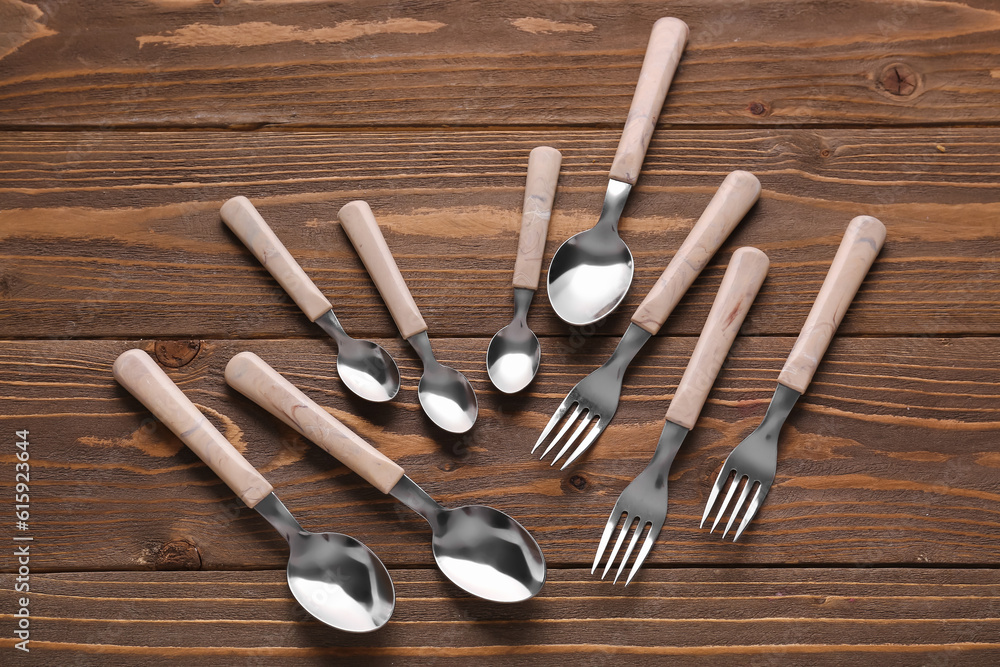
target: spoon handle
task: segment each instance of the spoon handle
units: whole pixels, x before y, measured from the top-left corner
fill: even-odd
[[[524,196],[518,248],[514,271],[513,287],[536,290],[538,286],[549,222],[561,163],[562,155],[557,149],[546,146],[539,146],[530,151],[526,185]]]
[[[311,280],[277,237],[247,197],[237,196],[226,201],[221,208],[220,213],[224,222],[240,239],[296,303],[312,322],[322,315],[332,309],[332,305]]]
[[[420,313],[388,247],[368,203],[364,201],[358,200],[347,203],[340,209],[338,216],[344,229],[370,275],[387,306],[403,338],[408,339],[415,334],[426,331],[427,327]]]
[[[715,253],[740,221],[759,198],[761,187],[758,179],[749,172],[737,170],[728,175],[693,228],[655,284],[632,316],[631,321],[651,334],[656,334],[681,298]]]
[[[676,18],[661,18],[654,23],[625,125],[610,172],[610,178],[634,185],[639,173],[669,87],[687,41],[689,32],[688,26],[681,20]]]
[[[758,248],[744,247],[736,250],[731,259],[693,353],[666,413],[666,419],[690,430],[695,424],[724,361],[739,330],[766,276],[769,266],[768,256]]]
[[[299,390],[259,357],[251,352],[241,352],[231,359],[225,370],[225,377],[228,384],[346,465],[383,493],[388,493],[405,474],[401,467],[369,444]]]
[[[252,508],[274,490],[266,480],[205,417],[153,360],[148,354],[138,349],[132,349],[120,354],[113,366],[113,372],[117,381],[136,398],[193,451],[240,497],[247,506]]]
[[[881,248],[886,236],[886,229],[882,222],[871,216],[861,215],[851,220],[829,270],[804,325],[778,378],[778,382],[800,393],[804,393],[846,312]]]

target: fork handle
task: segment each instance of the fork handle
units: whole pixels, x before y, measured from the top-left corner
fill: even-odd
[[[403,338],[408,339],[415,334],[426,331],[427,327],[401,274],[368,203],[359,199],[348,203],[339,210],[338,217],[342,226],[372,278]]]
[[[731,259],[693,353],[666,413],[666,419],[690,430],[694,427],[703,406],[735,338],[766,276],[769,266],[768,256],[759,249],[747,247],[737,249]]]
[[[810,383],[815,372],[850,304],[884,243],[886,230],[882,222],[871,216],[862,215],[854,218],[850,223],[807,319],[779,376],[778,382],[802,394]]]
[[[113,372],[117,381],[193,451],[251,508],[273,491],[272,486],[207,419],[146,352],[138,349],[132,349],[120,354],[113,366]]]
[[[561,163],[562,155],[557,149],[546,146],[538,146],[530,151],[526,185],[523,202],[521,225],[513,281],[513,287],[536,290],[538,286],[546,239]]]
[[[230,359],[225,371],[226,382],[232,387],[329,453],[384,493],[388,493],[405,474],[401,467],[369,444],[299,390],[259,357],[251,352],[241,352]]]
[[[226,201],[221,208],[220,215],[225,223],[254,255],[264,268],[272,275],[310,320],[314,321],[333,308],[331,304],[303,270],[249,200],[243,196],[237,196]]]
[[[681,19],[665,17],[657,20],[653,25],[634,94],[623,131],[610,172],[610,178],[634,185],[638,176],[669,87],[681,57],[688,38],[689,28]]]
[[[721,245],[758,199],[761,191],[760,181],[750,172],[736,170],[727,176],[695,225],[668,265],[633,315],[631,321],[651,334],[657,333],[681,298]]]

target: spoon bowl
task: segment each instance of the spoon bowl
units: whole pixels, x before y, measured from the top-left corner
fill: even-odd
[[[596,322],[614,310],[623,300],[632,280],[634,269],[633,257],[628,247],[616,232],[601,226],[597,226],[573,236],[562,244],[553,256],[547,276],[547,289],[550,302],[559,317],[571,325],[582,326]]]
[[[515,393],[525,388],[533,379],[539,368],[541,353],[539,341],[523,319],[515,318],[511,323],[504,327],[492,338],[487,351],[487,369],[489,378],[498,389],[505,393]]]
[[[530,598],[538,592],[544,583],[546,572],[544,557],[536,541],[517,521],[496,509],[479,504],[452,509],[440,508],[429,520],[433,529],[432,548],[435,560],[441,570],[452,582],[473,595],[496,602],[519,602]]]
[[[384,402],[392,399],[400,388],[400,376],[398,368],[391,356],[380,346],[370,341],[348,338],[338,341],[337,371],[341,379],[348,388],[359,396],[373,402]]]
[[[471,429],[478,415],[478,401],[472,386],[463,374],[437,362],[432,357],[424,360],[424,372],[418,384],[418,399],[425,414],[439,427],[452,433],[463,433]]]

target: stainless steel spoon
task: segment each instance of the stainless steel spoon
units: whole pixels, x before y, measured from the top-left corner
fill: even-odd
[[[134,348],[119,356],[113,367],[115,378],[195,453],[250,507],[258,511],[289,543],[290,553],[287,569],[287,581],[293,595],[303,608],[320,621],[335,628],[351,632],[365,632],[377,629],[389,620],[395,604],[394,588],[388,572],[377,556],[358,540],[338,533],[314,533],[304,530],[276,496],[271,485],[216,429],[145,352]]]
[[[341,223],[383,298],[401,334],[412,346],[422,361],[424,370],[418,385],[418,399],[424,411],[433,422],[443,429],[455,433],[464,433],[473,427],[478,415],[478,403],[474,390],[463,374],[439,363],[434,357],[427,334],[427,327],[402,277],[368,204],[363,201],[353,201],[341,208],[338,214]]]
[[[492,338],[487,351],[487,366],[488,374],[495,387],[504,393],[515,393],[525,388],[535,376],[539,367],[541,353],[538,339],[526,323],[527,312],[538,285],[547,232],[562,156],[557,149],[540,145],[530,152],[519,241],[513,279],[515,308],[513,320]]]
[[[504,513],[486,506],[469,506],[452,509],[442,507],[408,477],[401,467],[375,449],[300,391],[253,353],[244,352],[232,357],[224,375],[230,385],[345,464],[382,492],[391,494],[427,520],[432,530],[432,549],[437,566],[455,585],[472,594],[496,602],[516,602],[530,598],[538,592],[544,583],[546,572],[545,560],[537,543],[519,523]]]
[[[390,400],[397,394],[400,384],[399,370],[391,356],[381,347],[371,341],[354,339],[345,332],[332,309],[332,305],[309,278],[246,197],[238,196],[226,201],[221,208],[221,216],[226,225],[232,230],[292,298],[304,313],[334,339],[338,347],[337,368],[341,380],[355,394],[370,401],[383,402]]]
[[[653,26],[632,102],[610,173],[610,178],[599,221],[593,228],[577,234],[563,243],[553,256],[547,275],[547,291],[550,302],[557,315],[569,324],[580,326],[596,322],[614,310],[622,301],[632,280],[634,270],[632,254],[618,234],[618,223],[630,190],[636,181],[669,86],[687,41],[689,27],[677,18],[660,18]]]

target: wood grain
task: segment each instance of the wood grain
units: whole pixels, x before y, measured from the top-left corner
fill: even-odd
[[[219,204],[238,193],[249,196],[330,301],[347,331],[361,337],[396,337],[392,320],[335,217],[341,204],[364,195],[376,208],[384,234],[434,336],[490,336],[511,320],[510,271],[516,249],[527,156],[532,147],[548,142],[564,154],[558,201],[551,220],[545,258],[567,237],[594,224],[599,213],[616,131],[373,132],[303,133],[4,133],[0,142],[0,337],[303,337],[319,333],[219,218]],[[663,327],[665,335],[698,335],[731,251],[744,244],[759,247],[771,257],[771,271],[743,333],[797,335],[843,234],[845,221],[859,213],[875,215],[894,231],[839,329],[840,335],[951,335],[1000,333],[1000,212],[995,186],[1000,176],[1000,129],[937,128],[893,130],[676,131],[654,140],[619,229],[636,257],[636,278],[622,306],[597,332],[617,336],[681,243],[727,173],[742,167],[760,176],[764,194]],[[540,335],[588,335],[596,330],[568,331],[538,294],[528,324]]]
[[[916,564],[979,565],[1000,562],[999,400],[1000,344],[996,338],[837,338],[783,430],[776,482],[752,527],[735,546],[697,528],[713,478],[726,455],[760,421],[793,337],[738,338],[697,423],[673,465],[667,523],[647,562],[653,565],[839,564],[848,566]],[[529,455],[531,444],[569,388],[610,354],[615,341],[599,337],[576,349],[571,339],[546,339],[538,379],[514,398],[490,389],[485,369],[486,338],[437,340],[438,357],[470,378],[479,395],[481,418],[472,432],[458,437],[433,428],[415,399],[420,362],[401,339],[380,341],[399,361],[404,386],[395,402],[377,406],[346,394],[336,377],[333,343],[321,341],[202,341],[193,362],[166,372],[264,476],[306,529],[338,530],[362,539],[391,567],[432,567],[428,529],[422,518],[382,494],[224,384],[225,363],[239,350],[252,350],[358,434],[408,471],[409,476],[445,506],[484,503],[508,512],[535,534],[552,567],[589,566],[613,500],[650,459],[662,426],[664,412],[694,346],[694,338],[653,337],[625,376],[623,399],[613,423],[580,464],[561,474]],[[285,543],[256,513],[245,509],[217,477],[110,378],[111,363],[130,341],[6,341],[0,347],[3,384],[0,429],[32,431],[33,531],[42,548],[32,560],[35,571],[152,569],[176,562],[197,569],[282,568],[288,553]],[[0,461],[9,465],[14,454],[5,452]]]
[[[624,124],[652,23],[665,13],[663,2],[481,1],[473,14],[461,0],[400,4],[392,0],[358,3],[125,0],[109,5],[46,4],[42,16],[21,16],[8,40],[15,46],[0,66],[0,127],[198,126],[202,127],[319,126],[335,127],[439,125],[514,126]],[[690,25],[690,40],[662,114],[658,134],[670,125],[722,125],[996,123],[1000,117],[995,97],[1000,88],[1000,11],[986,0],[939,2],[856,0],[811,3],[807,11],[790,11],[785,0],[755,0],[737,3],[682,0],[666,9]],[[24,2],[2,0],[4,13]]]
[[[627,588],[603,582],[584,569],[554,570],[538,598],[519,605],[485,604],[461,593],[424,570],[393,569],[398,601],[392,621],[378,633],[358,635],[336,632],[308,618],[289,596],[282,572],[106,572],[42,575],[33,579],[33,604],[39,629],[30,657],[49,663],[113,666],[129,664],[269,665],[274,664],[469,664],[607,664],[608,659],[688,665],[724,662],[827,665],[875,661],[891,664],[994,664],[999,657],[1000,576],[995,569],[688,568],[652,570]],[[0,595],[5,610],[14,607],[13,593],[5,588]],[[0,638],[0,650],[9,651],[13,639]]]

